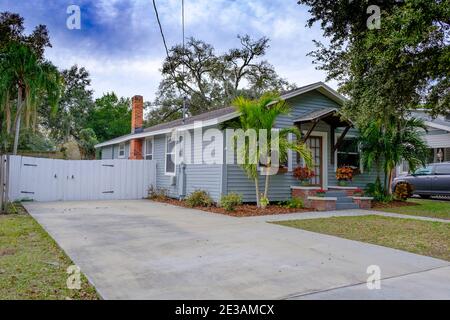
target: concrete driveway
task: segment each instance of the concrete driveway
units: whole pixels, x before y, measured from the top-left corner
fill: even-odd
[[[26,208],[51,235],[82,270],[105,299],[303,299],[326,298],[332,299],[349,298],[361,299],[380,298],[413,299],[417,298],[450,299],[450,263],[440,260],[383,247],[271,224],[260,220],[231,217],[156,203],[147,200],[125,201],[26,203]],[[368,275],[366,271],[369,265],[379,265],[383,279],[380,290],[368,290],[366,286]]]

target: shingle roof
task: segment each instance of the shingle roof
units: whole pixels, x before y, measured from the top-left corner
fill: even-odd
[[[165,129],[178,127],[178,126],[191,124],[197,121],[204,121],[209,120],[235,112],[237,110],[233,107],[227,107],[223,108],[214,110],[190,117],[185,119],[185,123],[183,124],[182,119],[179,119],[164,123],[152,126],[145,129],[144,128],[144,132],[151,132]]]

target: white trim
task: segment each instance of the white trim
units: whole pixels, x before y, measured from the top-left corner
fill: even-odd
[[[337,197],[328,197],[312,196],[308,196],[307,200],[314,200],[331,201],[337,201]]]
[[[347,99],[336,91],[324,83],[322,82],[317,82],[297,89],[281,96],[281,98],[285,100],[296,96],[310,91],[317,90],[329,98],[341,105],[346,101],[347,101]]]
[[[445,131],[450,132],[450,126],[443,125],[434,123],[430,121],[424,121],[424,123],[425,125],[433,128],[440,129]]]
[[[167,172],[167,155],[171,154],[173,153],[167,153],[168,136],[169,138],[173,134],[169,133],[165,135],[165,143],[164,162],[164,175],[169,176],[175,176],[176,174],[176,150],[175,145],[176,147],[176,141],[174,141],[175,144],[173,149],[174,161],[173,159],[174,165],[174,172]]]
[[[200,127],[198,125],[201,121],[201,128],[216,125],[239,116],[239,112],[233,112],[223,116],[208,120],[204,121],[199,120],[191,124],[174,127],[148,132],[144,132],[136,134],[120,137],[95,145],[95,148],[98,148],[110,145],[116,144],[134,139],[149,137],[173,132],[173,130],[184,131]]]
[[[290,186],[291,189],[306,190],[320,190],[321,188],[322,187],[312,186]]]
[[[126,146],[125,142],[118,144],[118,158],[121,159],[125,158],[126,156]],[[119,154],[121,153],[121,146],[123,146],[123,155]]]
[[[306,122],[311,121],[329,113],[337,112],[339,110],[336,108],[328,108],[319,113],[319,112],[315,111],[317,112],[310,112],[316,114],[313,116],[306,116],[298,118],[292,121],[295,123],[298,122]]]
[[[322,181],[323,189],[327,191],[328,185],[328,160],[329,162],[328,155],[328,134],[327,132],[317,131],[312,131],[309,137],[314,136],[318,136],[322,137],[322,171],[323,169],[322,176]],[[307,133],[306,129],[305,131],[304,129],[303,133]]]
[[[358,188],[359,187],[345,186],[328,186],[329,189],[334,190],[334,189],[339,190],[357,190]]]
[[[152,157],[151,161],[152,160],[154,159],[154,138],[152,137],[148,137],[144,139],[144,159],[147,160],[147,155],[149,155],[153,156]],[[147,141],[148,141],[151,140],[152,142],[152,147],[151,154],[148,153],[147,150]]]

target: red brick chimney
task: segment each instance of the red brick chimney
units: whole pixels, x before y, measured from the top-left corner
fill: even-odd
[[[142,131],[143,121],[143,97],[138,95],[137,95],[132,98],[132,110],[131,129],[132,133],[137,133]]]
[[[138,133],[143,131],[143,97],[138,95],[132,97],[132,108],[131,129],[131,133]],[[142,150],[143,143],[143,139],[134,139],[130,141],[130,159],[134,160],[138,160],[143,159]]]

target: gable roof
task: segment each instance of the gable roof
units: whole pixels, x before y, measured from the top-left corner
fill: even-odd
[[[214,110],[186,118],[184,123],[181,119],[159,124],[145,129],[139,133],[132,133],[116,138],[95,145],[95,148],[98,148],[110,145],[125,142],[137,138],[142,138],[171,132],[175,128],[182,130],[186,130],[194,128],[194,122],[203,121],[203,127],[214,125],[237,117],[240,115],[233,106],[223,108]],[[316,90],[337,103],[341,106],[346,100],[346,98],[330,87],[322,82],[318,82],[301,87],[281,93],[281,98],[285,100],[312,91]]]
[[[425,125],[432,128],[443,130],[449,132],[450,132],[450,121],[447,121],[445,117],[439,118],[440,117],[434,118],[432,117],[428,114],[427,114],[425,110],[416,110],[418,111],[414,111],[410,114],[414,117],[419,118],[423,120]]]

